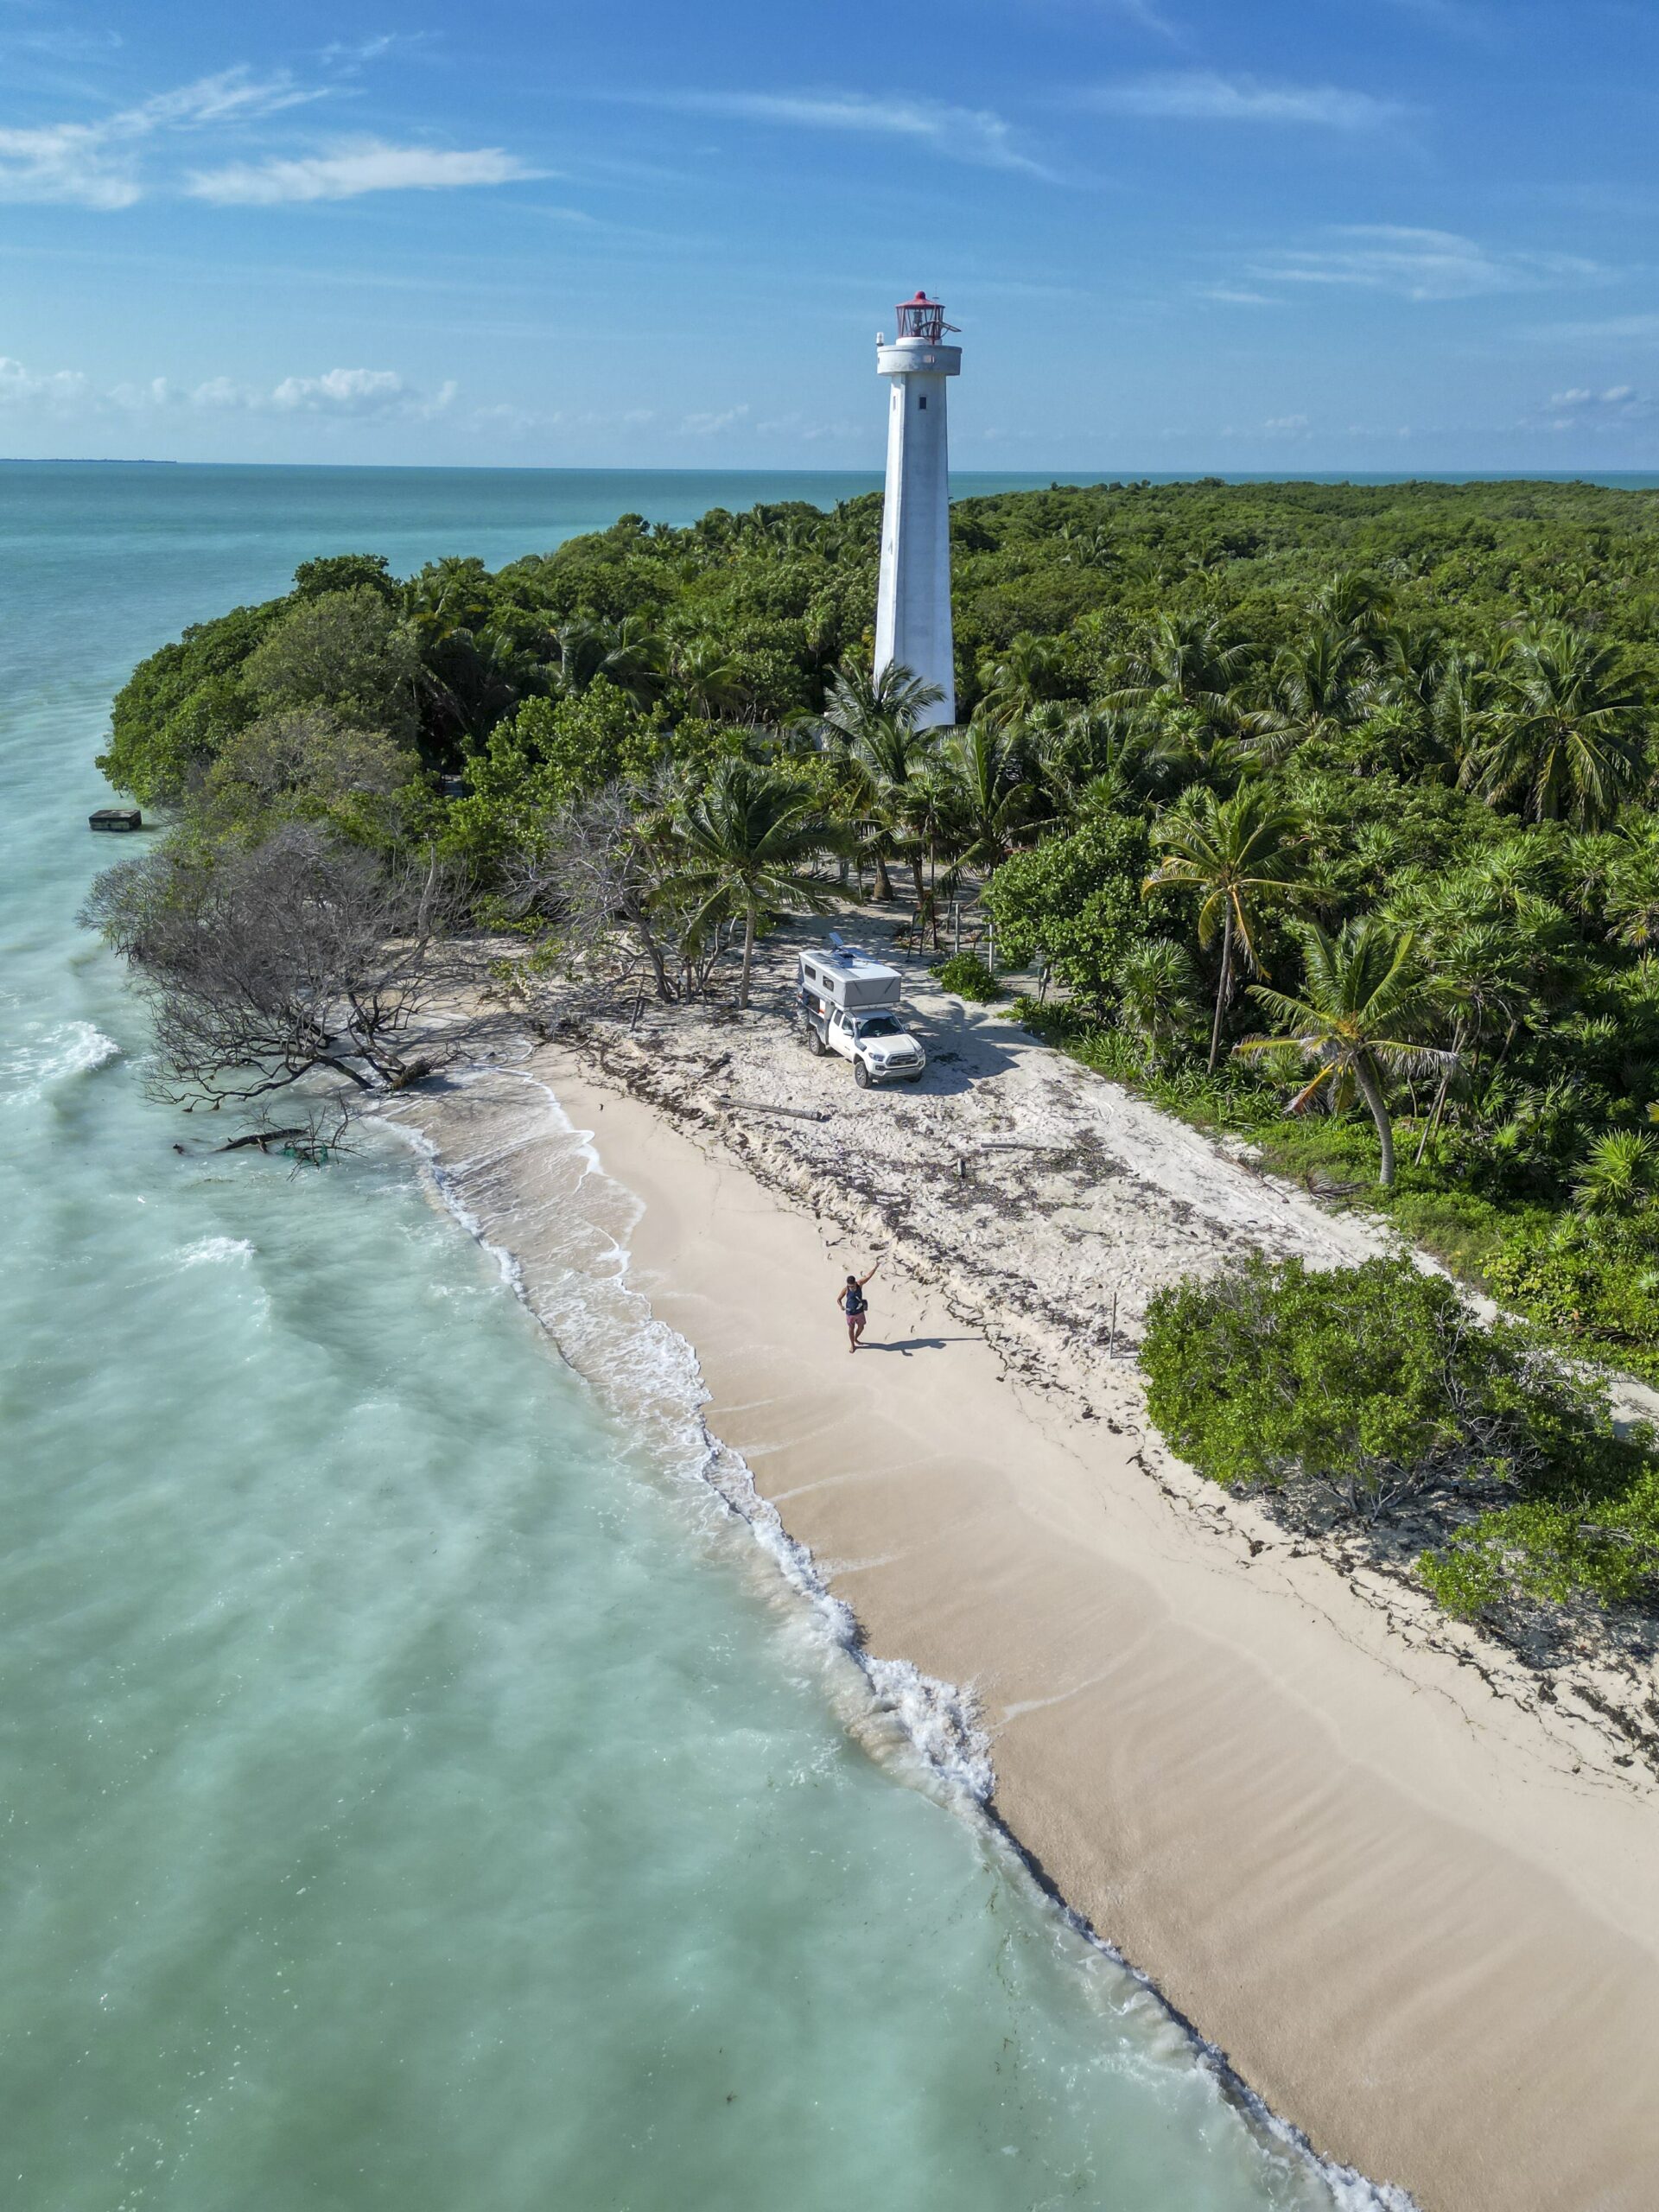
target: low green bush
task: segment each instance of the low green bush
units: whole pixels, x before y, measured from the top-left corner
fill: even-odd
[[[1484,1271],[1487,1285],[1497,1300],[1594,1357],[1606,1360],[1653,1380],[1659,1380],[1659,1221],[1646,1211],[1629,1218],[1577,1216],[1535,1217],[1513,1228]]]
[[[1604,1390],[1546,1355],[1530,1334],[1511,1325],[1480,1326],[1447,1281],[1392,1259],[1315,1274],[1294,1259],[1276,1266],[1255,1256],[1215,1281],[1192,1281],[1163,1292],[1149,1306],[1141,1356],[1152,1418],[1174,1448],[1211,1480],[1283,1495],[1301,1517],[1375,1523],[1409,1505],[1442,1516],[1446,1535],[1419,1560],[1421,1580],[1440,1603],[1459,1615],[1497,1618],[1527,1607],[1649,1603],[1659,1593],[1659,1470],[1648,1430],[1616,1433]]]
[[[986,1002],[1007,996],[1006,989],[997,982],[984,963],[973,954],[963,953],[946,960],[938,972],[942,988],[973,1001]]]

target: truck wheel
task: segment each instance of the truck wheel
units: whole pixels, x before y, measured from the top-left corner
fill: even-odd
[[[872,1078],[868,1064],[862,1058],[855,1060],[854,1068],[855,1080],[860,1088],[870,1088]]]
[[[821,1057],[825,1054],[827,1048],[823,1037],[817,1028],[809,1024],[807,1031],[807,1040],[810,1051],[813,1055]]]

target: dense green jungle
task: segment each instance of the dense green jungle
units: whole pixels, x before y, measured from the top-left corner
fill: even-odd
[[[1444,1302],[1402,1300],[1397,1276],[1315,1287],[1264,1272],[1227,1308],[1166,1300],[1147,1336],[1154,1394],[1199,1356],[1242,1378],[1211,1421],[1166,1422],[1196,1465],[1227,1481],[1317,1480],[1362,1516],[1435,1487],[1466,1503],[1429,1579],[1446,1604],[1490,1620],[1574,1605],[1650,1608],[1659,1563],[1659,1487],[1642,1437],[1614,1445],[1567,1354],[1659,1378],[1659,494],[1560,484],[1065,486],[964,501],[953,510],[957,721],[931,728],[934,696],[902,669],[870,676],[880,499],[710,513],[687,529],[635,518],[498,569],[455,557],[400,581],[372,553],[309,561],[284,599],[210,618],[145,660],[115,701],[105,770],[116,787],[168,814],[167,841],[102,881],[92,913],[159,996],[163,1058],[205,1097],[252,1063],[275,1090],[319,1067],[372,1089],[411,1077],[392,1018],[359,1014],[397,992],[349,971],[367,943],[482,926],[520,934],[531,965],[671,1000],[749,988],[752,950],[772,918],[840,885],[887,903],[934,946],[946,901],[967,902],[976,947],[945,972],[968,995],[1020,994],[1020,1013],[1058,1046],[1201,1125],[1243,1136],[1332,1204],[1369,1205],[1529,1325],[1525,1342],[1489,1332],[1480,1376]],[[1418,1426],[1382,1434],[1358,1405],[1345,1460],[1287,1433],[1276,1459],[1233,1449],[1268,1362],[1262,1344],[1330,1343],[1379,1329],[1371,1399],[1419,1358]],[[298,901],[361,917],[355,955],[336,927],[323,969]],[[200,947],[250,940],[207,975]]]

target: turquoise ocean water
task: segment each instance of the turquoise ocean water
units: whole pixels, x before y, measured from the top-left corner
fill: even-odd
[[[0,468],[0,1700],[6,1738],[0,1918],[0,2194],[13,2212],[627,2212],[1027,2211],[1059,2206],[1185,2212],[1376,2204],[1367,2186],[1321,2172],[1232,2096],[1151,1996],[1074,1930],[869,1700],[864,1680],[752,1535],[696,1478],[695,1426],[629,1420],[625,1345],[597,1393],[556,1359],[486,1254],[432,1200],[411,1152],[389,1137],[324,1174],[210,1151],[211,1133],[145,1098],[145,1025],[113,962],[73,925],[90,876],[118,852],[86,830],[107,697],[137,658],[190,620],[282,588],[296,560],[326,550],[384,550],[400,571],[451,550],[497,562],[634,510],[673,521],[762,498],[844,496],[842,479],[38,467]]]

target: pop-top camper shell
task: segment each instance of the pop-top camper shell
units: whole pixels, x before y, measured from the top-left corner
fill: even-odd
[[[833,1008],[861,1013],[899,1005],[903,992],[899,971],[851,947],[837,945],[830,950],[800,953],[797,976],[800,995],[816,1011],[823,1013]]]

